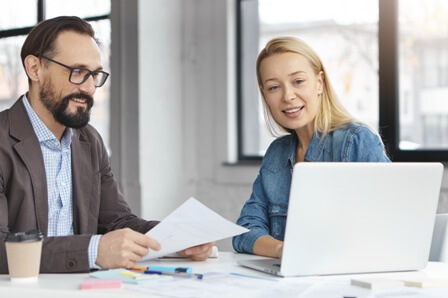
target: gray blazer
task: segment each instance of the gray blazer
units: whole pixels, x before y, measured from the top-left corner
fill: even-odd
[[[33,229],[39,229],[44,235],[40,272],[89,272],[88,255],[87,250],[90,239],[93,234],[103,234],[116,229],[127,227],[145,233],[158,223],[155,221],[145,221],[132,214],[118,187],[111,171],[109,159],[102,140],[97,131],[90,125],[80,129],[74,129],[72,143],[73,219],[74,236],[47,237],[48,223],[48,205],[46,176],[43,158],[39,143],[21,99],[19,99],[10,109],[0,112],[0,275],[8,272],[4,239],[9,232],[21,232]]]

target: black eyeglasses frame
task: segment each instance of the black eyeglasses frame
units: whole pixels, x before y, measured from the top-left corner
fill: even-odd
[[[103,77],[102,81],[98,81],[95,85],[96,88],[103,86],[110,74],[106,72],[101,70],[95,71],[91,71],[85,68],[79,67],[71,67],[55,60],[50,58],[43,55],[40,55],[40,57],[57,64],[66,68],[70,70],[69,81],[69,82],[73,84],[80,85],[84,83],[91,75],[94,79],[94,83],[95,82],[95,78],[97,78],[99,73]],[[73,82],[72,79],[73,72],[78,70],[87,72],[81,82]]]

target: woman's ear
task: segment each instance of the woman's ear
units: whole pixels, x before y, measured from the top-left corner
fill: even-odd
[[[325,80],[324,76],[324,72],[322,71],[320,71],[317,77],[317,90],[319,95],[323,93],[324,81]]]
[[[25,70],[30,80],[35,82],[39,81],[39,78],[41,67],[42,66],[39,58],[33,55],[29,55],[25,58],[24,62]]]

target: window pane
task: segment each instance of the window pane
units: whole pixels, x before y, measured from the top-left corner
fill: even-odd
[[[46,0],[46,18],[51,18],[62,15],[67,15],[71,16],[74,15],[83,18],[101,15],[110,14],[110,0],[66,0],[62,1],[58,0]]]
[[[400,132],[399,137],[399,149],[404,150],[448,150],[448,28],[447,24],[448,14],[448,2],[444,0],[408,0],[399,2],[399,117]]]
[[[0,111],[8,108],[14,103],[17,98],[28,90],[28,85],[27,78],[20,59],[20,51],[26,36],[20,36],[18,37],[4,38],[0,39]],[[91,123],[101,134],[108,149],[109,147],[109,113],[110,91],[110,77],[103,86],[98,88],[95,94],[95,103],[92,112]],[[106,72],[110,72],[110,47],[111,43],[110,20],[97,21],[91,23],[101,43],[101,47],[103,60],[103,67]]]
[[[37,0],[0,0],[0,30],[4,30],[18,28],[33,26],[37,23]]]
[[[104,85],[96,90],[94,97],[95,101],[92,111],[91,120],[90,124],[91,124],[98,130],[102,137],[107,148],[110,149],[109,127],[110,123],[109,115],[110,111],[110,85],[111,79],[109,77]],[[110,19],[92,22],[91,23],[101,44],[103,69],[110,74],[110,58],[111,36],[111,30]]]
[[[21,36],[17,37],[5,38],[0,39],[0,111],[10,107],[18,98],[21,95],[28,90],[28,81],[21,63],[20,52],[23,43],[25,39],[25,36]]]
[[[379,116],[378,79],[378,0],[359,1],[355,0],[325,0],[307,1],[285,0],[265,0],[251,1],[241,1],[242,17],[241,39],[242,47],[241,67],[242,95],[242,156],[262,155],[272,139],[265,126],[256,80],[255,67],[256,56],[261,49],[270,39],[281,36],[295,36],[305,41],[316,51],[323,61],[335,90],[345,107],[356,117],[374,127],[378,127]]]

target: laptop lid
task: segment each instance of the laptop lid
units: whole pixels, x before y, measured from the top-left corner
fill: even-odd
[[[295,276],[419,270],[425,267],[428,259],[444,166],[440,163],[308,163],[304,162],[295,164],[293,173],[282,257],[280,270],[277,274],[270,269],[258,269],[283,276]]]

